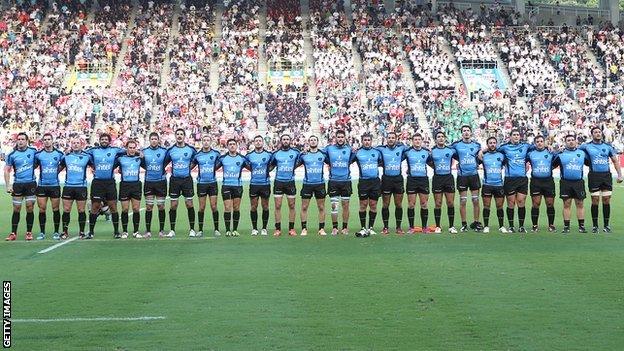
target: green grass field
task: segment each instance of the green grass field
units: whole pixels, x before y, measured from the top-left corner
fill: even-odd
[[[110,223],[100,220],[96,229],[96,241],[73,241],[43,255],[36,252],[57,242],[24,242],[22,228],[18,243],[0,242],[1,278],[13,281],[12,309],[13,319],[114,318],[157,316],[165,319],[142,321],[58,321],[45,323],[13,322],[13,349],[21,350],[437,350],[621,350],[624,343],[624,221],[620,217],[624,192],[617,186],[613,208],[613,234],[541,234],[513,235],[489,234],[378,236],[362,239],[352,237],[249,237],[248,201],[243,201],[241,237],[188,239],[182,229],[187,227],[186,211],[179,211],[178,238],[171,240],[112,240]],[[1,195],[0,225],[7,233],[10,225],[10,199]],[[357,205],[353,200],[351,230],[358,230]],[[311,229],[316,230],[316,212],[314,206],[309,221]],[[558,199],[557,227],[561,227],[561,207]],[[206,224],[211,228],[211,219],[208,213]]]

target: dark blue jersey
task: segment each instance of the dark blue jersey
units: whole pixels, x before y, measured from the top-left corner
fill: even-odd
[[[590,161],[589,158],[585,152],[577,148],[573,149],[565,149],[558,153],[554,161],[555,167],[560,166],[561,179],[573,181],[576,180],[582,180],[584,175],[584,165],[589,165]]]
[[[431,152],[427,149],[422,147],[418,149],[411,147],[404,151],[403,158],[407,160],[407,164],[408,170],[407,172],[409,177],[427,177],[427,163],[430,159]]]
[[[505,155],[498,151],[488,151],[483,154],[483,158],[482,162],[484,171],[483,170],[484,177],[483,181],[484,185],[493,186],[503,186],[503,169],[505,165],[506,161]]]
[[[166,180],[166,176],[165,167],[168,162],[167,157],[167,149],[160,147],[153,148],[151,147],[147,147],[142,150],[143,154],[142,166],[145,170],[145,180],[152,182]]]
[[[269,167],[272,157],[272,153],[265,150],[258,152],[254,150],[246,155],[249,164],[251,169],[251,177],[250,184],[255,185],[270,185],[270,180]]]
[[[195,156],[193,160],[193,164],[198,166],[198,172],[197,183],[202,184],[209,184],[214,183],[217,181],[215,172],[217,163],[221,155],[218,151],[212,149],[206,152],[202,150],[198,151]]]
[[[6,158],[6,166],[12,167],[14,171],[14,182],[15,184],[35,182],[35,176],[34,172],[35,166],[35,159],[36,149],[31,147],[27,147],[23,150],[14,149]]]
[[[329,166],[329,181],[351,181],[350,170],[350,165],[353,159],[354,154],[349,145],[346,144],[341,146],[337,145],[330,145],[324,148],[323,151],[327,156],[325,161]]]
[[[617,154],[614,148],[610,144],[602,142],[600,143],[596,143],[592,141],[592,142],[587,143],[580,146],[579,149],[584,151],[588,156],[591,162],[589,166],[591,172],[610,172],[610,164],[609,159]]]
[[[239,154],[233,156],[228,153],[220,157],[219,161],[217,166],[223,168],[223,186],[242,186],[242,173],[243,169],[249,167],[248,162],[246,158]]]
[[[54,149],[51,151],[46,151],[45,149],[40,151],[35,154],[35,167],[39,167],[40,172],[39,181],[39,186],[59,186],[59,167],[64,155],[61,151]]]
[[[506,161],[505,177],[527,177],[526,163],[527,153],[533,149],[534,147],[526,143],[521,142],[517,144],[511,143],[506,143],[500,146],[497,151],[501,152],[505,155],[507,162]]]
[[[118,157],[115,162],[114,168],[119,168],[121,176],[121,181],[126,182],[136,182],[140,180],[139,177],[141,165],[141,158],[138,154],[133,156],[123,154]]]
[[[360,179],[378,179],[380,174],[379,167],[383,166],[382,155],[378,149],[374,148],[370,148],[362,147],[356,151],[354,158],[359,170],[360,175]]]
[[[451,174],[452,161],[454,157],[456,150],[449,147],[441,147],[435,146],[431,151],[430,164],[434,170],[434,175],[446,175]]]
[[[481,148],[481,144],[475,141],[471,141],[467,143],[462,140],[453,143],[450,147],[456,150],[455,158],[457,161],[458,176],[472,176],[478,174],[478,167],[477,156]]]
[[[87,187],[86,171],[89,166],[93,167],[91,156],[82,150],[81,152],[72,152],[64,156],[64,157],[61,161],[61,168],[66,169],[65,187]]]
[[[289,182],[294,180],[294,173],[299,155],[299,151],[290,147],[289,149],[285,150],[281,149],[273,153],[273,156],[271,160],[271,165],[276,168],[276,173],[275,180],[283,182]]]
[[[553,161],[556,155],[546,149],[541,150],[535,149],[528,152],[527,156],[526,161],[530,163],[531,167],[531,178],[552,178]]]
[[[167,161],[170,161],[172,165],[172,177],[181,178],[186,178],[191,176],[191,165],[197,151],[194,148],[187,144],[182,147],[175,145],[171,147],[167,150]]]
[[[312,184],[310,185],[324,184],[325,181],[324,176],[324,168],[326,156],[324,153],[319,150],[315,152],[305,152],[300,155],[296,166],[303,165],[304,167],[304,171],[305,173],[303,181],[304,184]]]
[[[397,176],[402,175],[402,169],[401,167],[403,159],[403,153],[406,148],[403,144],[398,144],[392,147],[386,145],[377,147],[377,150],[379,150],[382,156],[383,170],[383,174],[387,176]]]
[[[124,154],[125,150],[115,147],[107,146],[109,147],[95,147],[91,148],[86,151],[91,156],[94,167],[94,179],[101,180],[110,180],[114,179],[113,172],[114,167],[116,158],[120,155]]]

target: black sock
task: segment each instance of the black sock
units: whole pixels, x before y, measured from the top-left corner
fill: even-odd
[[[269,209],[263,209],[262,214],[262,229],[266,229],[268,225],[269,219]]]
[[[579,227],[583,227],[584,225],[584,221],[585,223],[584,219],[578,219],[578,221]]]
[[[490,212],[490,208],[488,208],[484,207],[483,210],[484,225],[485,227],[489,226],[489,220]]]
[[[80,233],[84,233],[87,217],[85,212],[80,212],[78,213],[78,217],[79,229]]]
[[[594,227],[597,227],[598,225],[599,210],[599,206],[597,203],[596,205],[592,204],[591,207],[591,211],[592,223]],[[604,211],[604,206],[603,209]]]
[[[98,214],[96,213],[90,212],[89,217],[89,231],[94,234],[94,230],[98,216]]]
[[[434,217],[436,225],[438,228],[441,226],[441,212],[442,212],[441,208],[434,208]]]
[[[258,214],[257,210],[253,210],[249,212],[251,213],[250,214],[251,222],[252,229],[257,229],[258,215]]]
[[[389,208],[382,208],[382,219],[384,228],[386,228],[386,230],[389,226]]]
[[[462,227],[467,227],[468,225],[466,221],[462,221],[461,223]]]
[[[233,230],[236,231],[237,231],[239,223],[240,217],[240,212],[239,210],[235,210],[234,212],[233,210]]]
[[[499,226],[500,227],[502,228],[504,225],[504,212],[503,208],[497,208],[497,215]]]
[[[296,223],[292,222],[289,222],[289,230],[295,229],[294,228],[294,224]]]
[[[34,214],[31,210],[31,212],[26,212],[26,216],[27,232],[32,232],[32,230],[34,222]]]
[[[214,230],[216,231],[219,230],[219,214],[218,210],[216,211],[212,211],[213,221]]]
[[[607,204],[603,203],[603,213],[604,227],[609,226],[610,216],[610,204]]]
[[[526,214],[526,207],[519,207],[518,209],[519,227],[523,227],[524,225]]]
[[[20,219],[20,213],[18,212],[13,211],[12,216],[12,233],[17,233],[17,231]]]
[[[507,216],[510,228],[514,226],[514,208],[507,207],[506,213],[507,211]]]
[[[274,225],[276,230],[280,230],[281,232],[281,222],[275,222],[275,224]]]
[[[319,222],[319,230],[324,229],[325,225],[325,222]]]
[[[401,228],[403,214],[402,207],[399,207],[395,208],[395,214],[396,228],[397,230]]]
[[[55,233],[58,233],[59,231],[60,224],[61,220],[61,215],[60,210],[55,210],[57,211],[53,211],[53,216],[54,228]]]
[[[343,222],[342,224],[342,228],[345,229],[349,228],[348,227],[348,223],[347,222]]]
[[[226,230],[227,231],[229,232],[231,227],[231,223],[232,213],[230,212],[224,211],[224,219]]]
[[[547,206],[547,209],[546,207],[548,222],[549,226],[550,226],[554,225],[555,211],[555,207],[553,206]]]
[[[338,229],[338,222],[336,222],[332,221],[332,228],[334,229]]]
[[[138,211],[134,212],[133,213],[133,218],[132,216],[133,222],[133,228],[135,233],[139,231],[140,219],[140,212]]]
[[[39,216],[38,216],[40,228],[40,232],[43,233],[45,233],[46,225],[46,212],[39,212]]]
[[[164,231],[164,228],[166,220],[166,214],[165,209],[160,209],[158,210],[159,224],[159,229],[160,231]]]
[[[376,218],[377,213],[378,212],[369,210],[368,214],[369,216],[369,229],[371,229],[375,226],[374,225]]]
[[[170,209],[169,212],[170,226],[172,231],[175,231],[176,222],[177,218],[177,209]]]
[[[63,232],[68,232],[68,228],[70,220],[70,212],[63,212],[62,217]]]
[[[564,227],[568,227],[569,229],[570,225],[570,220],[565,220],[564,218]]]
[[[119,231],[119,213],[117,212],[113,213],[112,214],[112,221],[114,232],[116,235]]]
[[[146,219],[145,217],[146,230],[147,232],[151,232],[151,225],[153,213],[154,212],[150,209],[151,210],[146,210]]]
[[[424,230],[427,226],[428,219],[428,215],[429,213],[428,208],[421,208],[420,211],[421,222]]]
[[[301,224],[302,229],[307,229],[307,221],[303,221],[302,219]]]
[[[205,212],[203,211],[198,211],[197,216],[198,214],[198,220],[199,226],[198,230],[202,232],[203,232],[204,226]]]
[[[415,208],[408,208],[407,211],[408,220],[409,228],[414,228]]]
[[[531,217],[533,227],[538,225],[539,217],[539,207],[532,207],[531,210]]]
[[[187,208],[187,212],[189,221],[190,230],[194,230],[195,226],[195,212],[193,207],[189,207],[191,208]]]
[[[360,223],[361,227],[364,228],[366,227],[366,211],[359,211],[359,215]]]
[[[127,232],[128,230],[128,223],[129,217],[128,212],[123,211],[121,214],[122,230],[123,232]]]
[[[454,227],[454,221],[455,211],[454,207],[449,207],[447,208],[449,224],[449,228],[452,227]]]

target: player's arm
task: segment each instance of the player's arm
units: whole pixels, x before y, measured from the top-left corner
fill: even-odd
[[[4,178],[6,186],[6,189],[7,193],[11,193],[13,192],[13,188],[11,182],[10,184],[11,176],[11,171],[12,167],[8,162],[10,161],[7,161],[7,163],[5,167],[4,168]]]
[[[612,146],[610,149],[610,157],[612,161],[617,174],[617,182],[621,184],[624,179],[623,177],[618,155],[614,148]]]
[[[222,168],[223,164],[222,161],[225,156],[226,155],[220,155],[215,162],[214,170],[216,171],[221,168]]]
[[[561,161],[559,155],[559,153],[558,153],[554,155],[552,163],[552,168],[554,169],[561,166]]]

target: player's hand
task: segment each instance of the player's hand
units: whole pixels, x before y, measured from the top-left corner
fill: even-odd
[[[7,185],[6,189],[7,193],[12,194],[13,192],[13,186],[11,185]]]
[[[620,176],[618,176],[616,181],[618,182],[616,183],[622,183],[624,180],[624,178],[621,174]]]

